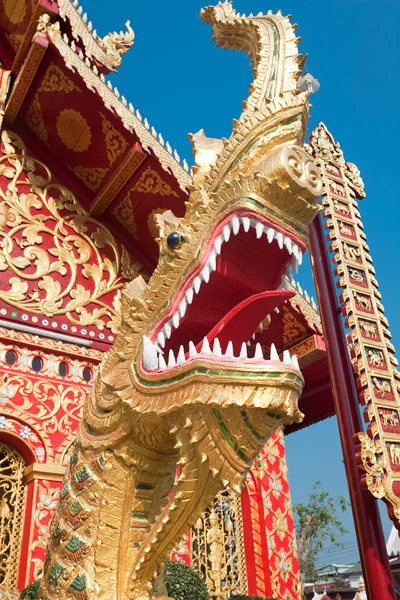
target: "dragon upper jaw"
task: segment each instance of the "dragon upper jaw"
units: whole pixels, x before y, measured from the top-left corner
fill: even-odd
[[[252,367],[271,365],[299,370],[297,359],[284,352],[282,363],[273,344],[264,352],[258,343],[253,356],[248,356],[247,344],[262,321],[292,296],[293,292],[282,289],[282,281],[291,266],[296,270],[301,261],[305,246],[298,238],[272,223],[263,215],[249,211],[240,211],[224,217],[213,229],[200,260],[191,268],[181,289],[175,293],[168,311],[147,336],[143,337],[142,364],[144,373],[165,373],[184,363],[204,362],[224,364],[229,368]],[[248,281],[248,273],[237,269],[238,253],[236,243],[253,257],[257,263],[267,257],[274,265],[268,264],[269,280],[264,282],[257,267]],[[233,300],[222,298],[222,308],[214,298],[222,295],[221,288],[216,287],[221,278],[227,291],[222,293],[234,296]],[[230,289],[232,273],[237,279],[237,286],[244,288],[239,291]],[[194,319],[197,338],[191,335],[190,317]],[[213,310],[217,316],[207,320]]]

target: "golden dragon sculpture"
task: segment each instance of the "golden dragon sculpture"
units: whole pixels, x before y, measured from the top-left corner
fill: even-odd
[[[158,265],[147,285],[140,276],[125,287],[122,296],[122,328],[113,347],[104,358],[96,383],[83,409],[83,416],[51,528],[40,595],[43,600],[74,598],[78,600],[143,600],[167,594],[161,576],[163,561],[177,541],[192,526],[220,489],[227,485],[238,492],[254,459],[276,427],[302,419],[297,403],[304,383],[296,358],[285,351],[281,360],[271,338],[266,348],[258,344],[249,352],[247,343],[264,318],[295,294],[281,285],[288,268],[299,263],[306,246],[308,224],[317,212],[321,185],[314,163],[302,147],[308,118],[308,94],[297,91],[301,60],[293,25],[281,13],[245,17],[237,14],[229,1],[202,10],[202,19],[211,25],[219,45],[249,51],[255,74],[249,97],[229,139],[208,140],[202,132],[192,136],[196,162],[185,218],[177,219],[169,211],[158,217],[160,255]]]

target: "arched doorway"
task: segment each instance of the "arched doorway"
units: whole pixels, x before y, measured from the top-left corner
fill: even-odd
[[[14,449],[0,441],[0,585],[10,588],[16,588],[20,554],[26,491],[23,481],[25,462],[21,455]]]

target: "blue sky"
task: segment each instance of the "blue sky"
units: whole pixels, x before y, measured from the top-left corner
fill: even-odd
[[[394,0],[238,0],[233,4],[239,12],[255,13],[269,9],[293,15],[293,21],[299,24],[297,32],[302,39],[300,51],[308,54],[307,68],[321,82],[321,89],[312,99],[310,130],[322,119],[341,145],[346,159],[357,164],[365,183],[367,196],[360,207],[395,345],[400,342],[400,320],[397,316],[400,288],[397,265],[400,244],[398,236],[399,196],[397,187],[400,173],[398,142],[400,131],[398,116],[398,96],[400,89],[400,53],[398,41],[398,25],[400,18],[400,2]],[[240,115],[241,103],[246,97],[251,74],[245,55],[214,48],[208,26],[199,20],[199,11],[204,4],[199,0],[158,0],[136,1],[82,0],[84,9],[100,35],[120,29],[128,18],[136,34],[135,45],[125,57],[119,74],[111,77],[119,90],[189,163],[193,162],[187,135],[204,127],[206,135],[213,137],[229,136],[233,119]],[[313,483],[318,480],[335,495],[347,493],[336,419],[331,419],[287,438],[287,450],[293,502],[305,501]],[[343,539],[346,549],[342,554],[324,552],[320,563],[350,562],[358,557],[351,515],[349,511],[344,520],[351,533]],[[309,268],[305,265],[299,279],[309,291],[313,288]],[[390,531],[390,521],[384,516],[385,534]]]

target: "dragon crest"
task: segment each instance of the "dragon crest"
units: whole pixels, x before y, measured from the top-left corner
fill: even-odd
[[[196,161],[185,217],[177,219],[170,211],[158,216],[159,263],[147,285],[140,276],[125,287],[122,297],[122,329],[111,351],[105,356],[95,385],[85,405],[76,442],[62,490],[60,504],[53,518],[41,592],[42,600],[70,598],[146,600],[167,593],[157,579],[164,560],[176,542],[190,528],[224,485],[238,492],[255,457],[277,427],[302,419],[297,403],[304,383],[296,358],[285,351],[280,359],[272,331],[263,347],[258,343],[250,353],[247,344],[263,319],[295,294],[283,286],[286,271],[300,262],[306,247],[308,225],[319,209],[316,202],[321,192],[321,182],[311,156],[302,148],[308,117],[308,94],[297,90],[301,62],[293,25],[281,13],[245,17],[237,14],[229,1],[202,10],[202,19],[211,25],[218,45],[249,51],[255,75],[247,102],[228,140],[208,140],[202,131],[192,137]]]

